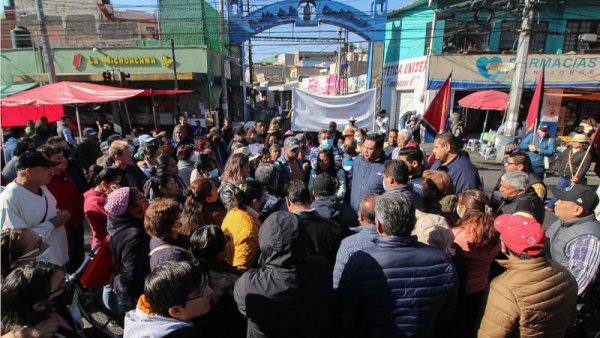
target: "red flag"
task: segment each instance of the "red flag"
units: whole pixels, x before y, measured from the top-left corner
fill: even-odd
[[[450,74],[431,103],[430,104],[425,111],[423,115],[423,119],[437,132],[440,132],[444,130],[445,120],[445,116],[448,110],[449,106],[450,93],[451,85],[451,74]]]
[[[537,120],[539,122],[540,120],[543,101],[544,93],[543,94],[544,86],[544,79],[545,67],[543,66],[541,71],[539,77],[533,97],[529,107],[526,123],[526,131],[529,131]]]

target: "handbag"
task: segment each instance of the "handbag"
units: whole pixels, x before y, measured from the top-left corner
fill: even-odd
[[[99,288],[109,284],[110,282],[110,278],[113,266],[112,256],[109,245],[110,240],[110,236],[107,235],[102,241],[98,243],[92,251],[91,260],[80,278],[81,285],[85,288]]]

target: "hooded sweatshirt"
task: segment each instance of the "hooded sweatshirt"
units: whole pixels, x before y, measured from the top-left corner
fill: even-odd
[[[331,314],[332,294],[332,285],[331,269],[324,257],[308,256],[305,247],[305,230],[298,216],[284,211],[279,211],[269,216],[259,231],[260,261],[260,268],[248,271],[235,283],[234,296],[240,312],[248,318],[248,337],[334,337]]]
[[[354,233],[349,229],[360,226],[357,214],[350,205],[337,200],[335,196],[330,196],[328,197],[321,197],[313,202],[310,207],[317,211],[321,217],[337,222],[340,226],[341,234],[342,238],[348,237]]]
[[[125,317],[124,332],[124,338],[161,338],[180,329],[192,327],[192,323],[178,320],[171,318],[164,317],[152,312],[150,304],[147,302],[146,298],[143,294],[138,301],[136,309],[128,312]]]

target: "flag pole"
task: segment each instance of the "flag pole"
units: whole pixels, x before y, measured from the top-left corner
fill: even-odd
[[[534,145],[535,141],[536,134],[537,130],[538,120],[537,117],[534,122],[533,129],[531,145]]]
[[[577,177],[583,164],[585,161],[589,153],[595,142],[597,134],[599,129],[598,128],[594,134],[593,133],[592,139],[590,144],[588,144],[588,147],[584,156],[581,161],[575,174],[574,177]]]

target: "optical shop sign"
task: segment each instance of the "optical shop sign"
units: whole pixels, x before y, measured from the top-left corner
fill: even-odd
[[[427,59],[426,55],[421,57],[418,57],[385,64],[383,70],[383,86],[386,88],[390,88],[398,90],[414,89],[422,85],[425,77],[427,63]]]
[[[445,79],[451,69],[453,73],[452,85],[453,89],[488,87],[494,83],[501,87],[510,87],[516,65],[514,56],[494,55],[454,55],[450,56],[432,56],[430,70],[430,81]],[[600,87],[600,55],[559,55],[545,54],[532,56],[531,54],[527,60],[525,80],[526,87],[534,87],[541,70],[545,68],[545,86],[558,88],[565,87]]]

